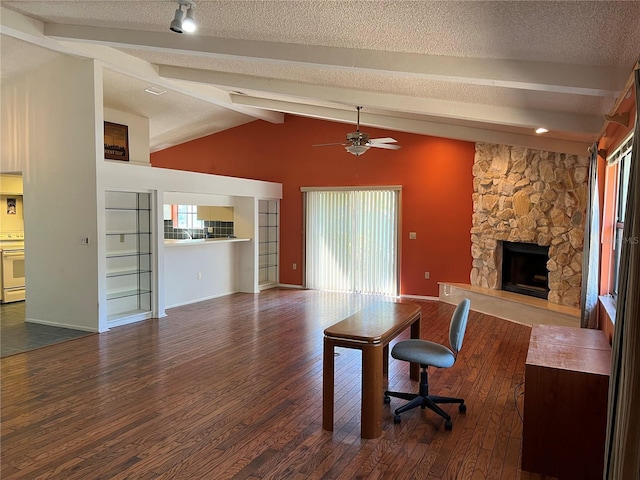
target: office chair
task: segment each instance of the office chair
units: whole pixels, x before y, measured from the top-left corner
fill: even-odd
[[[384,403],[389,405],[391,396],[411,401],[396,409],[394,413],[394,423],[397,424],[401,422],[400,414],[419,406],[423,409],[428,408],[441,416],[445,419],[445,430],[452,430],[451,417],[441,408],[436,404],[459,403],[459,411],[464,414],[466,410],[464,399],[429,395],[427,367],[432,366],[439,368],[448,368],[454,365],[458,353],[462,345],[471,302],[467,299],[463,299],[456,308],[451,319],[449,331],[449,341],[451,350],[443,345],[420,339],[413,339],[400,341],[392,348],[391,355],[396,359],[420,364],[421,369],[419,390],[417,394],[399,392],[385,391],[384,396]]]

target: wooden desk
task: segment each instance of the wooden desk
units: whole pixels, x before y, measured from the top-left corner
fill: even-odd
[[[611,367],[611,350],[604,332],[597,330],[544,325],[533,325],[525,369],[525,389],[522,459],[522,470],[567,479],[601,479],[603,468],[608,395],[608,383]]]
[[[362,438],[376,438],[382,434],[383,377],[388,374],[388,343],[408,327],[411,326],[411,338],[420,338],[421,309],[418,305],[388,302],[381,302],[369,306],[349,317],[325,329],[323,363],[323,429],[333,431],[334,375],[334,346],[357,349],[362,350],[362,381],[361,434]],[[419,380],[419,365],[411,363],[410,374],[412,379]]]

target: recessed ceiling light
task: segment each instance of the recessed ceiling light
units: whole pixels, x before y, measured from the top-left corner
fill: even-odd
[[[540,127],[535,130],[535,133],[540,134],[549,132],[547,131],[549,130],[543,127]]]
[[[167,90],[163,90],[157,87],[152,86],[144,89],[145,92],[155,95],[161,95],[167,92],[165,91]]]

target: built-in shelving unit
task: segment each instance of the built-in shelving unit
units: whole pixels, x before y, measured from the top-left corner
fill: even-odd
[[[147,193],[133,192],[107,191],[105,200],[107,301],[107,317],[110,324],[126,323],[130,320],[147,318],[151,316],[152,306],[152,264],[151,194]]]
[[[262,289],[278,283],[279,243],[279,200],[258,200],[258,227],[259,231],[258,248],[258,256],[259,260],[258,267],[259,276],[258,281],[259,287]]]

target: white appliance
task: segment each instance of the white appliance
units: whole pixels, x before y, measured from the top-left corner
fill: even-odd
[[[0,286],[1,302],[6,303],[25,300],[25,271],[24,236],[22,232],[0,233],[0,250],[1,260],[0,264],[1,272],[0,279],[1,281]]]

